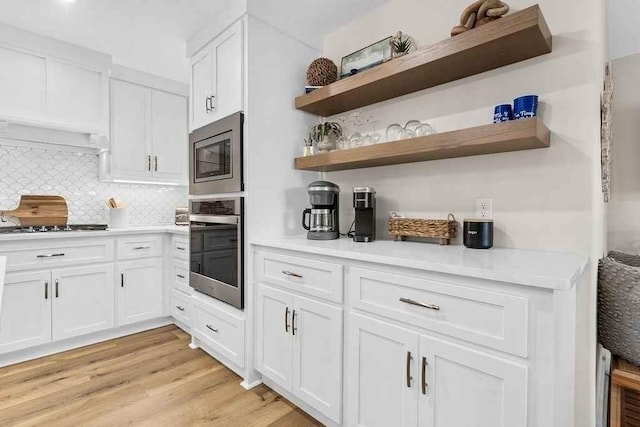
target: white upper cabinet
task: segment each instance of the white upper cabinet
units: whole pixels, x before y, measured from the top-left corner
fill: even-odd
[[[163,181],[184,182],[188,173],[188,138],[187,115],[187,101],[184,97],[170,93],[153,90],[151,94],[151,140],[153,145],[154,163],[154,178]]]
[[[46,91],[47,63],[45,58],[26,52],[0,46],[0,94],[0,115],[7,117],[34,118],[44,118],[47,114],[47,96]]]
[[[106,161],[101,162],[103,180],[119,180],[137,182],[154,182],[170,184],[186,184],[188,171],[188,149],[187,98],[183,96],[131,82],[115,79],[111,79],[111,152],[105,154]]]
[[[243,26],[242,21],[238,21],[217,37],[210,43],[192,57],[191,64],[191,96],[190,107],[191,113],[190,130],[196,129],[243,109],[243,103],[244,59]]]
[[[112,176],[127,180],[151,180],[151,148],[150,139],[147,133],[149,90],[141,86],[117,80],[111,80],[111,170]]]

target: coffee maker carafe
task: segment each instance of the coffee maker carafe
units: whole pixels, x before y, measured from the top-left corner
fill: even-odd
[[[353,242],[373,242],[376,237],[376,226],[375,189],[370,187],[357,187],[353,189],[353,206],[355,210],[355,229],[353,235]]]
[[[317,181],[308,185],[308,193],[310,202],[312,207],[303,211],[302,222],[304,229],[308,231],[307,235],[307,239],[312,240],[331,240],[339,238],[339,186],[333,183],[325,181]]]

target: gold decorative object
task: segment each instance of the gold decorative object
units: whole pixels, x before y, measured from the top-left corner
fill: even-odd
[[[461,15],[460,23],[452,29],[451,36],[455,36],[480,26],[497,19],[509,12],[509,5],[499,0],[478,0],[466,8]]]
[[[338,70],[336,64],[332,61],[330,59],[321,57],[322,58],[315,59],[309,66],[307,73],[307,81],[309,86],[323,86],[336,82],[338,77]]]

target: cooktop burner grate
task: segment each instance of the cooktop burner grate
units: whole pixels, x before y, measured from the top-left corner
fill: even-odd
[[[70,224],[72,225],[60,226],[40,226],[26,227],[18,226],[0,227],[0,234],[24,233],[28,234],[32,233],[57,232],[89,231],[103,231],[108,229],[107,224]]]

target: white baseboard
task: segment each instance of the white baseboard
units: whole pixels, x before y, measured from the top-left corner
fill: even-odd
[[[245,381],[244,381],[240,384],[244,389],[249,390],[258,386],[263,383],[262,378],[251,383],[250,384]]]
[[[121,327],[98,332],[91,334],[59,341],[0,355],[0,367],[3,367],[47,356],[78,348],[129,335],[165,326],[174,323],[172,318],[168,317],[164,317]]]

